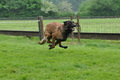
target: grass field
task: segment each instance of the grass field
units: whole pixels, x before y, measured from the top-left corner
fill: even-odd
[[[62,44],[67,45],[70,47],[67,49],[63,49],[56,46],[56,48],[51,50],[48,49],[48,44],[40,45],[36,43],[39,41],[39,38],[34,37],[30,38],[18,36],[10,36],[0,35],[0,80],[120,80],[120,41],[102,40],[96,40],[92,39],[90,40],[86,39],[82,39],[80,46],[76,43],[71,43],[71,39],[69,39],[65,42]]]
[[[101,19],[80,19],[81,31],[82,32],[91,32],[106,33],[120,33],[120,18],[105,18]],[[22,30],[26,31],[24,30],[31,31],[38,31],[38,25],[37,20],[0,20],[0,25],[0,30]],[[62,22],[70,19],[55,19],[51,20],[44,20],[43,23],[44,21],[44,26],[49,23],[52,22],[58,22],[62,23]],[[8,23],[5,23],[1,23],[2,22],[7,22]],[[13,22],[18,22],[19,23],[14,23]],[[22,23],[24,22],[29,22],[27,23]],[[11,22],[13,23],[10,23],[9,24],[8,22]],[[77,21],[75,20],[74,20],[75,22]],[[35,21],[37,22],[32,22]],[[31,22],[33,23],[28,23]]]

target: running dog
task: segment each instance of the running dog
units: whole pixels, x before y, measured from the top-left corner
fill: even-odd
[[[73,33],[71,32],[75,29],[73,28],[76,27],[76,23],[75,23],[72,21],[64,21],[63,24],[57,22],[53,22],[46,25],[46,28],[44,32],[44,37],[41,41],[37,42],[40,44],[44,44],[45,42],[50,43],[52,44],[48,46],[51,47],[49,49],[55,48],[56,45],[59,44],[59,47],[66,49],[68,47],[66,46],[62,46],[61,42],[64,41],[66,41],[70,33]],[[52,39],[52,41],[49,40]]]

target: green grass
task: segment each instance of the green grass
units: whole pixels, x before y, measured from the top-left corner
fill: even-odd
[[[80,19],[81,31],[82,32],[91,32],[106,33],[120,33],[120,18],[106,18],[102,19]],[[0,23],[0,30],[22,30],[26,31],[24,30],[33,31],[38,31],[38,23],[36,22],[32,23]],[[62,22],[70,19],[55,19],[51,20],[44,20],[43,23],[44,21],[44,26],[49,23],[52,22],[58,22],[62,23]],[[36,21],[38,20],[25,20],[27,21],[23,20],[16,20],[18,21],[13,20],[9,20],[5,21],[6,20],[1,20],[0,22],[27,22],[25,21],[29,22]],[[73,20],[76,22],[76,19]]]
[[[33,37],[30,39],[26,37],[18,36],[10,36],[0,35],[0,80],[120,80],[120,45],[120,41],[102,40],[97,40],[91,39],[93,40],[86,39],[82,39],[80,45],[77,44],[77,40],[75,40],[75,44],[71,43],[71,39],[69,39],[65,42],[62,44],[70,46],[67,48],[69,49],[63,49],[57,46],[56,45],[56,49],[48,50],[48,44],[40,45],[36,43],[39,41],[39,38]]]

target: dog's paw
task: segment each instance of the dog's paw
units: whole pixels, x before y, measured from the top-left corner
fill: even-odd
[[[37,43],[41,45],[43,44],[45,44],[40,41]]]
[[[49,50],[54,48],[54,46],[53,48],[51,44],[47,45],[50,47]]]
[[[69,47],[67,46],[59,46],[62,48],[67,49]]]
[[[51,44],[47,45],[50,47],[49,50],[52,49],[52,45]]]
[[[69,46],[64,46],[64,49],[67,49],[68,47]]]
[[[49,50],[52,49],[50,46]]]
[[[52,45],[50,44],[47,46],[52,47]]]
[[[55,47],[50,47],[49,50],[53,49]]]

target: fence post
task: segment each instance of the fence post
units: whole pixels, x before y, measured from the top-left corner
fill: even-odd
[[[42,39],[44,35],[43,24],[43,18],[44,17],[40,16],[38,18],[38,23],[39,35],[40,41]]]
[[[74,33],[73,30],[71,36],[72,34],[72,41],[74,44]],[[73,20],[73,16],[71,14],[70,19]]]
[[[79,16],[77,16],[77,20],[78,26],[78,44],[80,44],[80,40],[81,34],[80,36],[81,28],[81,27],[79,23]]]

